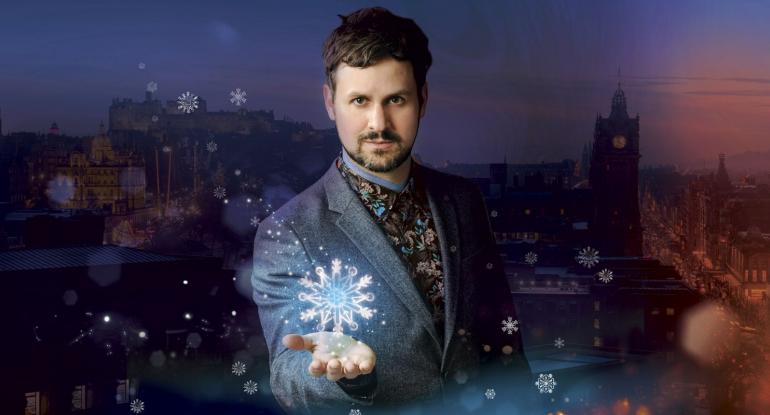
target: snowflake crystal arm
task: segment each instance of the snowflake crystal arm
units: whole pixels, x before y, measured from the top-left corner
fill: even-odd
[[[318,320],[317,316],[301,316],[302,304],[298,299],[300,291],[313,284],[314,280],[307,278],[305,271],[314,269],[300,239],[290,226],[290,220],[278,218],[276,213],[260,222],[255,239],[251,280],[254,300],[257,305],[262,328],[269,351],[271,388],[279,404],[288,412],[312,412],[316,408],[347,407],[354,403],[365,406],[371,405],[375,391],[369,396],[351,395],[338,383],[312,377],[306,372],[311,360],[311,353],[287,349],[282,343],[282,339],[286,334],[298,333],[295,323],[299,314],[302,324],[303,334],[316,331],[315,324]]]

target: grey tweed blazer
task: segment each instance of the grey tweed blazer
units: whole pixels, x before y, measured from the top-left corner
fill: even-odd
[[[272,392],[283,409],[293,413],[318,413],[327,407],[337,413],[360,407],[363,413],[371,414],[380,408],[393,414],[393,407],[445,405],[461,396],[463,389],[484,387],[486,372],[505,377],[529,375],[529,369],[521,351],[519,333],[509,334],[501,329],[501,321],[516,316],[509,289],[497,251],[482,195],[476,186],[466,179],[436,171],[415,162],[413,172],[423,178],[439,238],[444,272],[446,319],[444,336],[438,336],[426,303],[412,280],[404,262],[385,234],[333,164],[317,182],[288,202],[260,224],[255,238],[252,277],[253,294],[269,352]],[[317,331],[318,320],[301,321],[300,314],[312,305],[300,300],[298,295],[308,289],[298,282],[303,276],[316,280],[315,267],[322,266],[331,274],[330,266],[334,258],[358,268],[358,276],[372,275],[372,283],[366,290],[374,294],[374,300],[366,305],[377,310],[372,319],[354,316],[360,327],[352,332],[346,325],[345,332],[369,345],[377,355],[375,373],[359,380],[362,384],[352,388],[341,383],[313,377],[306,372],[311,359],[309,352],[288,350],[282,343],[283,336],[292,333],[302,334]]]

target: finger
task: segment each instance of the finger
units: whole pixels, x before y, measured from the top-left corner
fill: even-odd
[[[325,373],[325,368],[323,362],[319,360],[315,359],[314,358],[308,368],[309,373],[313,376],[318,377],[319,377]]]
[[[353,379],[360,375],[361,373],[357,364],[356,364],[352,361],[346,361],[343,366],[345,378],[349,379]]]
[[[295,350],[303,350],[312,351],[313,349],[314,343],[310,337],[297,334],[290,334],[283,337],[282,341],[285,346],[290,349]]]
[[[374,361],[370,359],[363,359],[359,362],[358,367],[359,369],[362,374],[367,374],[371,373],[374,367]]]
[[[326,370],[326,375],[328,380],[334,381],[339,380],[343,375],[342,370],[342,365],[338,359],[332,359],[327,363]]]

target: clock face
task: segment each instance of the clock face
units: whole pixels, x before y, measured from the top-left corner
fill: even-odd
[[[617,135],[613,137],[612,142],[613,146],[617,149],[622,149],[626,146],[627,142],[625,136],[621,135]]]

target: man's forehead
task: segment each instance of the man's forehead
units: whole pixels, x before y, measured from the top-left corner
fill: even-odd
[[[403,62],[390,59],[364,68],[352,67],[342,62],[336,69],[335,79],[336,87],[340,93],[348,95],[355,93],[364,94],[377,93],[390,94],[407,93],[412,91],[416,88],[409,61]]]

